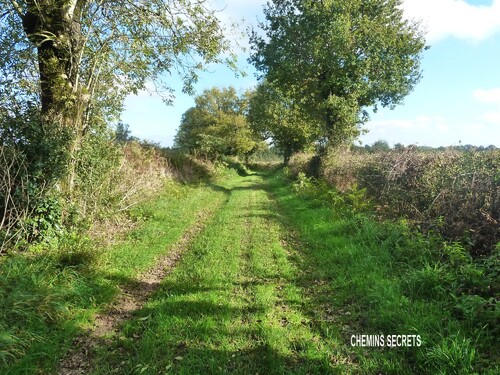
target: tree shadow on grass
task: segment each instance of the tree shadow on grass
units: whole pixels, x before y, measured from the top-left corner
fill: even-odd
[[[204,283],[192,282],[188,274],[181,280],[169,278],[164,280],[141,309],[135,311],[132,318],[122,324],[120,329],[110,342],[96,343],[97,360],[95,370],[96,375],[113,371],[126,374],[138,373],[151,374],[165,373],[190,374],[332,374],[341,372],[332,368],[328,360],[324,358],[319,359],[307,351],[307,344],[300,342],[292,342],[281,352],[273,348],[273,338],[268,336],[269,327],[259,319],[267,312],[266,308],[229,298],[242,289],[255,288],[270,281],[265,279],[227,283],[222,280],[209,280]]]
[[[70,344],[72,338],[84,332],[84,326],[89,320],[88,310],[98,309],[112,301],[117,292],[116,288],[109,284],[104,275],[97,273],[91,263],[79,264],[76,255],[69,265],[68,259],[54,254],[43,255],[23,254],[16,254],[4,260],[0,265],[2,291],[0,293],[0,328],[7,330],[3,333],[12,337],[11,342],[6,342],[0,349],[9,359],[5,362],[0,361],[0,374],[35,373],[48,369],[56,369],[59,356]]]
[[[206,185],[211,189],[216,192],[222,192],[228,196],[230,196],[233,192],[240,191],[264,191],[265,189],[265,184],[263,183],[255,183],[248,185],[246,185],[242,184],[231,188],[227,188],[218,184],[210,183]]]
[[[199,374],[277,374],[340,374],[340,371],[336,371],[327,364],[319,360],[311,358],[301,358],[299,359],[295,356],[291,356],[278,352],[265,343],[255,342],[252,347],[236,351],[185,347],[183,351],[180,359],[167,364],[166,367],[170,366],[172,373]]]
[[[103,347],[99,349],[101,358],[97,373],[105,373],[113,369],[122,373],[136,373],[140,371],[146,374],[171,373],[180,374],[330,374],[341,373],[333,369],[327,361],[308,356],[300,351],[304,349],[298,342],[290,353],[280,353],[271,346],[262,335],[260,327],[254,322],[245,321],[245,317],[262,313],[260,309],[250,311],[225,304],[202,301],[171,301],[167,300],[154,301],[138,312],[135,319],[126,323],[123,336],[117,337],[111,347]],[[226,328],[228,320],[234,321],[242,318],[240,327]],[[241,342],[246,344],[237,349],[228,349]]]

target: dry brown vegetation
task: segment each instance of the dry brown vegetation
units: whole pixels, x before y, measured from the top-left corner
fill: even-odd
[[[25,192],[27,183],[27,179],[21,177],[26,175],[24,161],[21,155],[11,148],[0,146],[0,175],[0,254],[18,238],[17,234],[21,230],[16,223],[23,221],[28,214],[26,206],[19,205],[18,200],[15,195],[17,189],[19,195]]]
[[[460,240],[475,255],[489,253],[500,240],[500,151],[465,152],[453,150],[439,151],[422,151],[411,148],[374,153],[345,151],[332,153],[323,159],[319,171],[320,176],[330,185],[342,192],[363,189],[367,196],[375,205],[378,212],[385,217],[406,217],[426,232],[431,231],[438,233],[451,240]],[[307,171],[311,164],[311,155],[299,154],[292,159],[290,166],[291,172]]]

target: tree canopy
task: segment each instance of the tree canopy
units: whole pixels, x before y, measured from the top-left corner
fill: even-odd
[[[234,66],[234,61],[228,41],[214,11],[210,10],[205,0],[193,2],[186,0],[122,0],[116,1],[95,0],[0,0],[0,106],[5,115],[12,117],[34,106],[40,108],[40,133],[31,143],[43,142],[54,138],[63,128],[65,141],[52,147],[65,149],[72,159],[84,136],[96,127],[116,119],[121,110],[125,96],[145,88],[147,82],[153,81],[164,94],[167,101],[171,100],[171,88],[166,80],[172,74],[179,73],[183,79],[185,92],[190,92],[199,72],[206,64],[224,61]],[[224,52],[228,58],[220,57]]]
[[[312,144],[317,138],[318,124],[308,114],[303,111],[300,105],[291,98],[286,96],[276,87],[265,81],[260,84],[252,95],[250,101],[248,119],[253,129],[257,132],[265,139],[271,138],[273,143],[283,154],[285,165],[293,153],[301,151],[307,146]]]
[[[367,108],[381,106],[391,108],[400,103],[421,78],[420,61],[426,43],[418,24],[404,18],[400,0],[324,0],[320,1],[306,0],[271,0],[264,9],[266,19],[260,26],[265,35],[255,29],[251,34],[252,54],[250,60],[264,78],[300,102],[305,110],[322,122],[322,132],[332,145],[350,141],[359,134],[359,126],[368,118]]]
[[[213,88],[205,91],[195,99],[195,106],[187,110],[184,114],[175,140],[176,146],[189,152],[215,159],[222,155],[248,155],[258,147],[260,140],[250,127],[247,120],[248,104],[248,94],[239,96],[233,87],[227,88]]]

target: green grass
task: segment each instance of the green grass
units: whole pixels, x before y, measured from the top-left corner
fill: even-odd
[[[209,374],[234,373],[238,374],[325,373],[335,371],[331,361],[335,342],[321,337],[309,328],[310,321],[300,310],[306,298],[294,281],[300,273],[291,253],[281,242],[285,232],[276,217],[273,203],[265,189],[266,183],[262,176],[254,175],[230,180],[217,188],[226,192],[229,199],[193,244],[175,271],[166,278],[160,288],[132,322],[125,324],[122,334],[117,337],[113,349],[103,348],[94,373],[146,373]]]
[[[423,343],[422,347],[382,349],[355,348],[353,355],[357,373],[424,373],[449,374],[497,373],[499,369],[498,360],[498,340],[495,336],[495,318],[473,323],[458,315],[453,300],[450,296],[457,286],[471,281],[475,271],[481,275],[471,264],[464,263],[459,269],[443,261],[436,246],[439,239],[411,233],[403,222],[378,222],[370,212],[360,213],[356,202],[333,207],[315,194],[298,194],[283,183],[283,177],[275,176],[269,188],[278,202],[287,226],[296,230],[296,238],[302,245],[303,268],[310,271],[303,274],[298,284],[304,286],[313,297],[307,307],[311,320],[317,322],[316,327],[321,336],[328,334],[332,328],[331,320],[335,321],[345,346],[349,346],[349,339],[352,334],[414,334],[421,335]]]
[[[0,374],[19,374],[50,373],[56,370],[58,361],[67,350],[75,336],[91,325],[93,315],[107,305],[116,294],[119,286],[127,283],[154,264],[157,257],[169,251],[169,249],[196,220],[199,212],[213,210],[226,199],[224,194],[204,185],[194,187],[171,183],[159,198],[143,205],[131,213],[141,224],[134,230],[130,232],[126,240],[110,248],[104,249],[92,249],[92,245],[82,238],[69,236],[62,241],[60,249],[40,254],[29,253],[12,255],[1,260],[0,267]]]
[[[91,322],[92,314],[112,299],[118,285],[125,285],[154,263],[197,219],[197,212],[208,209],[213,211],[205,227],[190,243],[182,259],[134,318],[122,324],[120,331],[96,350],[94,374],[339,374],[414,373],[447,374],[499,373],[497,342],[493,325],[479,326],[473,320],[473,311],[483,302],[479,299],[461,299],[463,313],[458,313],[450,293],[463,276],[481,279],[481,271],[456,262],[452,267],[433,254],[437,239],[415,235],[402,223],[377,222],[368,211],[369,207],[353,196],[349,205],[337,197],[333,206],[321,197],[297,192],[281,174],[261,174],[249,172],[242,175],[227,174],[224,181],[196,187],[172,185],[161,199],[135,211],[136,218],[146,221],[121,244],[100,253],[74,250],[74,255],[18,256],[3,260],[0,281],[3,293],[0,308],[0,326],[7,333],[0,336],[0,344],[8,348],[5,360],[12,374],[50,372],[75,335]],[[360,348],[349,345],[352,334],[419,334],[424,342],[421,347],[399,348]],[[460,253],[457,246],[448,252]]]
[[[282,176],[251,175],[235,177],[216,188],[228,196],[227,202],[190,247],[188,254],[134,319],[126,323],[111,347],[100,348],[95,373],[248,374],[407,373],[464,374],[497,371],[495,361],[479,361],[485,346],[477,346],[478,333],[456,317],[448,298],[443,298],[442,290],[447,288],[449,269],[427,263],[433,241],[411,236],[404,224],[379,223],[366,214],[357,213],[347,205],[332,207],[319,199],[297,194]],[[422,347],[392,348],[352,348],[349,340],[352,334],[421,334]]]

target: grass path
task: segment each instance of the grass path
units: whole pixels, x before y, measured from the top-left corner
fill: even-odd
[[[338,372],[342,369],[332,351],[334,343],[315,332],[308,317],[301,312],[307,298],[295,282],[300,272],[297,265],[300,261],[296,252],[283,240],[287,235],[276,213],[276,207],[267,190],[268,184],[261,175],[234,178],[214,188],[225,193],[228,199],[202,232],[192,243],[187,254],[135,317],[124,325],[111,347],[101,347],[94,373],[99,374],[118,373],[122,374],[135,373],[155,374],[162,373],[191,374],[271,374],[294,373],[298,374]]]
[[[110,306],[104,311],[96,315],[92,329],[79,337],[74,344],[77,344],[60,363],[59,370],[59,375],[76,375],[89,372],[94,365],[92,356],[88,356],[96,346],[110,343],[107,338],[116,334],[120,326],[123,322],[132,318],[134,313],[141,308],[153,292],[158,288],[159,284],[171,271],[176,265],[189,245],[190,241],[203,229],[206,221],[217,209],[219,202],[214,202],[214,206],[200,210],[196,216],[196,221],[185,231],[180,239],[170,248],[168,252],[159,258],[154,266],[145,272],[141,273],[136,279],[124,285]]]
[[[130,233],[127,240],[99,254],[90,266],[84,252],[54,254],[41,260],[24,257],[10,258],[0,265],[0,284],[14,286],[0,295],[0,328],[9,327],[0,337],[0,361],[3,353],[20,358],[0,370],[8,375],[42,373],[77,374],[390,374],[412,373],[449,374],[499,373],[494,337],[486,337],[488,345],[477,345],[479,335],[484,334],[459,317],[439,291],[423,290],[421,285],[440,286],[433,275],[441,268],[430,268],[421,254],[432,245],[410,234],[403,224],[378,221],[346,204],[334,205],[294,186],[280,174],[239,176],[228,172],[223,182],[193,186],[173,185],[156,201],[134,212],[145,223]],[[360,334],[421,335],[423,346],[368,348],[350,346],[350,337]],[[70,352],[70,361],[58,366],[61,354]],[[73,342],[76,349],[76,361],[72,359],[69,347]]]
[[[296,184],[294,188],[281,174],[240,176],[228,172],[223,182],[194,186],[174,184],[167,188],[163,197],[134,211],[138,221],[145,221],[118,245],[100,252],[63,251],[59,254],[15,256],[0,263],[0,284],[10,288],[0,288],[0,373],[9,375],[42,373],[81,374],[392,374],[410,373],[453,374],[500,374],[496,337],[457,315],[441,291],[439,278],[444,269],[438,265],[431,267],[423,255],[433,247],[422,237],[411,235],[404,224],[378,221],[348,204],[332,204]],[[360,334],[421,335],[423,346],[368,348],[350,346],[350,337]],[[59,364],[62,355],[68,351],[70,360]],[[481,336],[487,344],[478,345]]]

